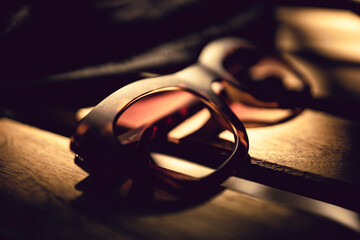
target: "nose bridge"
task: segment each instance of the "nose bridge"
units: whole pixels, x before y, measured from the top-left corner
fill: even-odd
[[[215,108],[219,110],[224,113],[231,122],[236,122],[236,126],[243,131],[246,132],[241,122],[232,112],[226,104],[212,89],[212,84],[218,79],[223,77],[203,66],[199,64],[195,64],[177,73],[176,72],[176,76],[187,84],[191,89],[196,91],[204,96],[209,102]]]
[[[219,76],[215,73],[206,68],[199,64],[195,64],[193,65],[188,67],[176,73],[176,77],[180,79],[189,87],[194,90],[199,92],[200,93],[211,91],[211,86],[212,82],[216,80]]]

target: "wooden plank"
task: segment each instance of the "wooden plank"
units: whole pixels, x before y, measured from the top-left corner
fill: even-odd
[[[358,173],[360,170],[360,166],[356,159],[360,159],[360,152],[357,148],[360,142],[360,123],[341,118],[317,111],[305,110],[301,115],[290,121],[279,125],[253,129],[248,129],[250,144],[250,152],[251,156],[257,159],[262,159],[272,163],[296,169],[303,172],[307,172],[320,175],[324,177],[335,179],[353,184],[360,185],[360,177]]]
[[[239,171],[239,176],[268,185],[342,206],[356,211],[360,210],[358,203],[360,199],[360,179],[358,173],[360,169],[360,152],[357,146],[360,144],[360,123],[356,121],[338,117],[319,111],[308,109],[290,121],[274,126],[248,129],[250,144],[249,152],[252,158],[252,167]]]
[[[144,239],[225,239],[264,239],[275,238],[280,239],[333,236],[340,234],[350,237],[358,237],[353,232],[331,221],[297,210],[247,196],[238,192],[226,190],[201,202],[190,204],[180,204],[176,207],[171,209],[152,209],[139,205],[120,205],[116,208],[108,207],[106,196],[99,196],[98,201],[94,201],[75,189],[75,185],[87,175],[73,163],[73,155],[69,150],[69,139],[64,137],[6,119],[0,119],[0,205],[0,238],[9,239]]]

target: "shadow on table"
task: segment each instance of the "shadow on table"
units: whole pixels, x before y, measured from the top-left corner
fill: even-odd
[[[76,185],[75,188],[83,192],[81,196],[72,203],[75,208],[87,214],[105,214],[139,215],[158,214],[168,212],[174,212],[190,208],[203,203],[220,193],[225,188],[218,185],[212,185],[208,184],[202,186],[196,185],[187,179],[185,175],[180,174],[163,169],[157,171],[147,172],[140,172],[132,177],[126,177],[115,170],[109,170],[101,174],[91,174]]]

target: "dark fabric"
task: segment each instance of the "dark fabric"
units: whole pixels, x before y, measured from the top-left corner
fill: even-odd
[[[39,104],[77,105],[81,106],[94,104],[123,85],[140,78],[138,73],[144,71],[154,72],[162,74],[178,70],[194,62],[205,43],[222,36],[234,35],[250,39],[264,45],[271,46],[274,26],[271,16],[271,9],[263,1],[211,0],[143,0],[49,1],[35,0],[33,1],[9,1],[9,3],[0,3],[0,58],[2,69],[0,73],[1,94],[0,101],[5,105],[30,103]],[[24,97],[29,99],[25,102],[19,99]]]

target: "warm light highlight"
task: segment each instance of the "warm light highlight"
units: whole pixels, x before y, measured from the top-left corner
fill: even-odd
[[[183,122],[177,126],[168,133],[168,140],[174,142],[178,142],[178,140],[183,138],[199,130],[200,128],[204,126],[206,122],[210,119],[211,115],[208,109],[204,108],[192,116],[188,118]]]
[[[283,24],[278,33],[278,42],[280,48],[289,51],[297,51],[304,47],[311,48],[326,56],[351,61],[360,62],[360,20],[358,16],[350,11],[325,9],[307,8],[287,8],[283,7],[278,9],[277,16],[281,23]]]
[[[184,174],[188,175],[193,177],[200,178],[204,177],[210,174],[215,170],[203,165],[198,164],[179,158],[159,153],[151,153],[151,156],[156,165],[161,167],[164,168]]]

